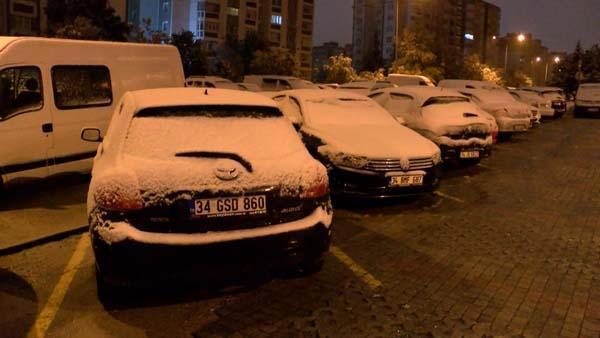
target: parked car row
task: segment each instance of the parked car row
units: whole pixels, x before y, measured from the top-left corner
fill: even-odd
[[[541,103],[561,109],[560,93],[544,89],[511,92],[486,82],[447,80],[436,85],[418,76],[390,76],[387,81],[353,83],[336,88],[332,83],[322,87],[295,77],[254,75],[237,84],[217,77],[192,77],[184,80],[179,56],[175,47],[33,38],[0,38],[0,142],[8,146],[0,148],[0,172],[3,183],[21,178],[42,177],[61,172],[93,172],[86,204],[96,264],[99,293],[108,293],[107,285],[125,280],[142,282],[151,277],[174,277],[196,266],[207,269],[235,263],[267,262],[275,267],[305,271],[318,269],[331,240],[333,208],[329,196],[349,198],[386,198],[430,192],[440,184],[443,163],[451,161],[473,164],[490,154],[498,134],[508,135],[527,131],[536,121],[534,111],[539,111]],[[581,110],[595,100],[598,87],[581,88],[577,105]]]

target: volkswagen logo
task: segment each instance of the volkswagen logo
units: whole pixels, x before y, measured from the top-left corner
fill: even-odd
[[[239,176],[239,172],[237,168],[233,167],[218,167],[214,168],[214,170],[215,175],[220,179],[226,181],[230,181],[235,179]]]
[[[410,168],[410,162],[409,160],[405,158],[401,158],[399,161],[400,163],[400,167],[401,167],[403,171],[408,171]]]

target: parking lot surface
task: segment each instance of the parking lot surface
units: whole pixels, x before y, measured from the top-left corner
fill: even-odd
[[[495,147],[492,157],[473,167],[448,169],[438,193],[414,200],[343,204],[336,209],[334,244],[321,271],[309,276],[265,279],[243,286],[210,291],[172,285],[156,290],[145,290],[123,295],[120,301],[103,305],[97,298],[91,249],[86,234],[0,258],[0,337],[47,335],[51,337],[325,337],[518,336],[567,337],[600,335],[600,154],[597,149],[600,138],[600,119],[574,119],[569,115]]]

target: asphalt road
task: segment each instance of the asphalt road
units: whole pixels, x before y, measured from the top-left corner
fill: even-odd
[[[346,206],[336,209],[334,245],[321,271],[310,276],[260,280],[241,287],[228,286],[219,291],[169,285],[157,290],[132,292],[113,304],[100,304],[96,295],[92,255],[86,235],[78,236],[0,258],[0,337],[38,336],[61,337],[307,337],[363,337],[476,336],[489,335],[565,337],[600,336],[600,151],[600,119],[577,119],[567,116],[497,146],[491,158],[472,168],[449,168],[438,194],[424,196],[416,200]]]

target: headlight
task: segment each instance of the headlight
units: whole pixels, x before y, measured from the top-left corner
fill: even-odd
[[[340,154],[328,155],[329,158],[332,163],[338,166],[343,166],[352,168],[356,168],[358,169],[363,168],[367,165],[369,161],[366,157],[344,154]]]
[[[436,165],[442,162],[441,152],[440,151],[436,151],[432,157],[432,162],[433,160],[434,165]]]

